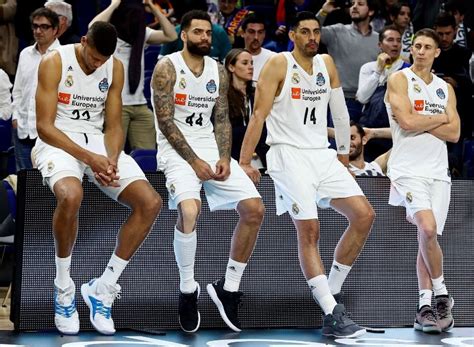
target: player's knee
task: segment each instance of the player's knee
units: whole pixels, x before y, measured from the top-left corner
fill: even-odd
[[[241,218],[246,224],[259,225],[261,224],[265,213],[265,208],[261,199],[250,199],[243,204],[239,204],[238,210]]]
[[[437,235],[437,228],[436,223],[430,222],[423,222],[418,225],[418,226],[420,237],[428,241],[434,239],[436,239]]]
[[[64,187],[57,191],[56,192],[56,196],[57,202],[59,207],[69,212],[73,213],[78,211],[82,203],[83,195],[82,189],[79,189],[75,187]]]
[[[189,203],[191,204],[181,204],[180,211],[183,226],[184,226],[187,230],[189,226],[193,226],[190,228],[194,228],[194,224],[195,225],[200,214],[200,209],[198,205],[193,203]]]
[[[161,197],[158,193],[154,192],[151,197],[147,199],[146,203],[144,207],[144,214],[149,218],[155,220],[158,215],[162,207],[162,201]]]

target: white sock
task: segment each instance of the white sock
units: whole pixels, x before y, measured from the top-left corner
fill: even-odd
[[[330,291],[328,281],[326,275],[319,275],[307,281],[312,293],[314,299],[319,305],[323,311],[325,315],[332,313],[334,308],[337,304],[335,300]]]
[[[444,277],[442,274],[439,278],[433,279],[432,278],[433,290],[435,296],[444,295],[448,295],[448,292],[444,281]]]
[[[241,263],[233,260],[229,258],[225,275],[224,290],[232,292],[236,292],[238,291],[243,273],[247,265],[246,263]]]
[[[417,308],[420,308],[427,305],[427,306],[431,306],[432,298],[432,290],[426,289],[424,289],[419,291],[419,307]]]
[[[62,289],[64,289],[68,287],[71,281],[70,274],[71,259],[71,255],[65,258],[61,258],[57,256],[55,256],[56,271],[55,284]]]
[[[197,287],[197,284],[194,279],[194,267],[197,244],[197,234],[195,230],[188,234],[183,233],[175,227],[174,232],[174,252],[176,261],[179,269],[180,279],[180,291],[183,293],[194,293]]]
[[[337,294],[341,292],[341,288],[344,282],[352,267],[352,266],[341,264],[334,260],[329,274],[328,281],[329,286],[331,294]]]
[[[109,261],[105,270],[100,278],[101,283],[111,285],[115,285],[123,271],[129,262],[129,261],[120,258],[114,253],[111,257]]]

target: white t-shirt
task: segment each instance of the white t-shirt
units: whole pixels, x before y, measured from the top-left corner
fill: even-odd
[[[450,182],[447,149],[446,142],[427,132],[420,132],[404,131],[392,117],[393,113],[389,103],[385,100],[392,133],[393,145],[390,157],[388,161],[388,167],[387,176],[394,180],[400,177],[421,177],[441,180]],[[438,77],[432,74],[433,80],[428,85],[409,68],[401,70],[406,76],[408,83],[408,96],[414,110],[420,114],[425,115],[432,115],[445,113],[448,100],[448,88],[446,82]]]
[[[363,162],[365,163],[364,168],[361,169],[351,164],[349,164],[349,168],[351,171],[353,173],[357,176],[385,176],[381,168],[377,162],[373,161],[371,162]]]
[[[316,55],[313,59],[313,74],[309,75],[296,61],[290,52],[282,52],[287,61],[287,67],[286,76],[280,94],[276,97],[270,114],[266,121],[268,135],[266,141],[267,145],[286,144],[300,148],[309,148],[313,149],[328,148],[327,125],[327,109],[331,91],[329,76],[324,61],[320,55]]]
[[[123,105],[142,105],[147,103],[146,99],[144,95],[144,50],[146,47],[146,43],[153,31],[153,30],[147,27],[145,34],[145,42],[142,53],[141,58],[141,74],[139,83],[135,93],[131,94],[129,89],[128,72],[130,56],[132,46],[128,43],[118,38],[117,42],[117,46],[114,55],[115,57],[122,62],[124,69],[124,86],[122,92],[122,101]]]
[[[181,52],[176,52],[166,56],[173,63],[176,73],[176,81],[174,87],[174,95],[175,109],[173,118],[175,123],[184,136],[189,145],[193,148],[197,147],[208,148],[217,148],[211,117],[216,100],[219,95],[219,75],[217,62],[208,56],[204,56],[204,70],[200,76],[196,77],[188,67],[183,58]],[[166,138],[157,127],[157,140],[159,151],[171,147]]]
[[[277,53],[262,47],[260,53],[256,55],[252,55],[253,65],[254,70],[253,73],[253,81],[258,81],[259,76],[262,69],[265,64],[270,57],[277,54]]]
[[[82,70],[77,60],[75,52],[74,43],[56,48],[60,55],[62,63],[62,73],[60,82],[58,86],[58,93],[57,116],[55,122],[55,126],[62,131],[92,134],[102,134],[103,130],[105,102],[107,97],[109,88],[112,83],[113,73],[113,57],[111,57],[101,66],[92,73],[88,75]]]

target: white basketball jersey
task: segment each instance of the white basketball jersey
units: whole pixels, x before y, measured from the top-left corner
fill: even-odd
[[[78,62],[75,52],[74,43],[57,48],[61,58],[62,64],[62,73],[60,82],[58,88],[58,93],[57,116],[55,121],[55,125],[58,129],[69,132],[92,133],[99,134],[103,132],[103,127],[104,117],[103,113],[109,88],[112,82],[113,72],[113,57],[109,58],[106,62],[91,74],[87,75],[81,68]]]
[[[209,147],[214,148],[217,146],[213,130],[213,125],[211,121],[211,117],[216,100],[219,95],[219,75],[217,62],[211,58],[206,56],[204,58],[204,68],[202,74],[197,78],[188,67],[183,58],[181,52],[176,52],[167,56],[174,66],[176,75],[176,81],[174,87],[174,122],[183,134],[186,140],[191,147]],[[157,127],[157,140],[159,149],[163,149],[169,144],[166,138]]]
[[[313,59],[313,74],[309,75],[296,61],[290,52],[282,52],[287,61],[287,73],[280,94],[275,98],[272,110],[266,122],[268,136],[266,141],[267,145],[285,144],[300,148],[325,148],[329,147],[327,132],[327,110],[331,89],[329,77],[324,61],[320,55],[316,55]]]
[[[393,146],[388,163],[388,170],[387,175],[392,179],[396,179],[399,177],[412,177],[414,176],[449,181],[450,180],[446,142],[426,132],[417,133],[405,131],[393,119],[390,104],[385,100],[387,111],[389,117],[393,140]],[[409,68],[406,68],[402,70],[408,81],[408,96],[414,110],[418,113],[424,115],[433,115],[445,113],[448,100],[448,90],[447,83],[443,80],[432,74],[433,80],[428,85]]]

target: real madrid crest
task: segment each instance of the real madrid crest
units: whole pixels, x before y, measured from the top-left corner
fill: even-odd
[[[216,92],[217,88],[216,82],[212,79],[206,84],[206,88],[208,92],[212,94],[212,93]]]
[[[293,74],[291,78],[292,83],[294,84],[298,84],[300,81],[300,77],[298,73],[296,72],[294,73]]]
[[[414,84],[413,87],[413,88],[416,93],[420,93],[421,92],[421,88],[418,84]]]
[[[181,89],[185,89],[186,87],[186,80],[183,78],[181,78],[179,82],[179,86]]]
[[[53,162],[51,161],[50,160],[47,164],[47,169],[50,173],[54,168],[55,166]]]
[[[413,199],[412,193],[411,192],[407,192],[406,194],[406,198],[407,202],[412,203]]]
[[[322,73],[320,72],[319,72],[316,77],[316,84],[319,86],[323,86],[325,83],[325,79]]]
[[[65,86],[68,87],[72,87],[74,83],[72,75],[67,75],[65,82]]]
[[[295,203],[293,203],[292,208],[292,210],[294,214],[298,214],[299,212],[299,208],[297,204]]]

